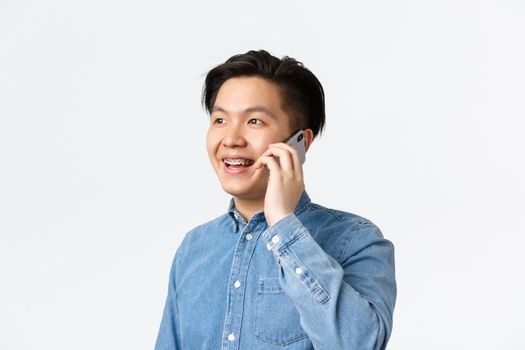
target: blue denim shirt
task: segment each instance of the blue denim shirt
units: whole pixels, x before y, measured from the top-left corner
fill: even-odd
[[[394,247],[370,221],[352,214],[327,208],[313,203],[304,191],[294,212],[282,219],[269,229],[263,213],[259,211],[247,223],[235,209],[232,199],[228,213],[190,231],[185,237],[176,254],[171,269],[167,298],[155,349],[182,349],[186,350],[231,349],[253,350],[264,349],[297,350],[302,349],[351,350],[384,349],[391,333],[393,312],[396,296],[396,286],[394,270]]]

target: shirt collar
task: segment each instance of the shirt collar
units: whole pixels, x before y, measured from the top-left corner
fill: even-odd
[[[228,209],[228,213],[232,220],[232,224],[234,225],[234,230],[236,233],[238,232],[239,224],[246,224],[245,220],[235,207],[234,200],[232,196]],[[303,191],[294,211],[294,213],[297,217],[307,206],[311,201],[311,200],[306,191]],[[265,221],[265,219],[263,211],[259,211],[250,219],[253,221]]]

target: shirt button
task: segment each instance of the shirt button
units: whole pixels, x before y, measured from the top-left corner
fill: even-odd
[[[296,274],[301,274],[303,271],[303,269],[299,267],[298,266],[295,270]]]
[[[234,282],[234,286],[235,288],[239,288],[241,285],[240,281],[238,280]]]
[[[277,235],[276,235],[272,237],[271,241],[275,244],[279,242],[280,241],[280,237]]]
[[[233,342],[235,339],[235,335],[232,333],[228,335],[228,340]]]
[[[251,241],[253,237],[252,234],[248,233],[246,236],[246,240],[250,241],[250,239]]]
[[[270,250],[268,251],[272,250],[272,245],[269,243],[267,243],[266,246],[267,250]]]

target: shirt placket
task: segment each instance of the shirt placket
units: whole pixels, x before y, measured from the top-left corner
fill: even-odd
[[[247,278],[249,265],[258,239],[262,230],[257,230],[258,223],[249,222],[241,231],[234,254],[231,271],[229,279],[228,294],[228,302],[224,324],[222,339],[222,350],[230,350],[239,349],[241,329]]]

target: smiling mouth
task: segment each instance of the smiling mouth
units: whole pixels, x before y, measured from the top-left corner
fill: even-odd
[[[226,158],[222,160],[228,168],[241,168],[248,167],[254,164],[256,162],[252,161],[254,160],[248,159],[237,158],[233,159]]]

